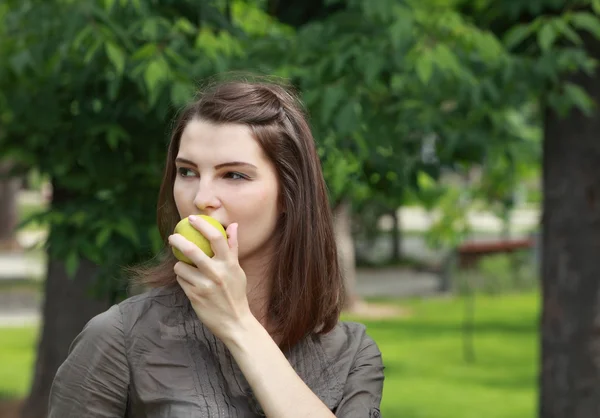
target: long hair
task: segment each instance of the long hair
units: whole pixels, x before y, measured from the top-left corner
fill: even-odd
[[[283,212],[278,222],[274,248],[276,252],[271,260],[268,272],[272,285],[267,314],[274,327],[274,332],[281,337],[281,346],[291,347],[307,335],[313,333],[327,333],[337,324],[344,301],[344,288],[333,229],[332,215],[318,153],[302,104],[291,87],[270,81],[229,80],[214,83],[201,91],[196,100],[184,109],[176,121],[170,140],[157,208],[157,225],[165,246],[159,264],[152,267],[139,267],[132,270],[139,284],[150,287],[177,285],[173,267],[177,261],[168,248],[167,239],[180,219],[173,196],[173,187],[176,175],[175,159],[178,153],[182,132],[191,120],[200,119],[219,124],[233,123],[246,125],[276,168],[280,188],[280,202]]]

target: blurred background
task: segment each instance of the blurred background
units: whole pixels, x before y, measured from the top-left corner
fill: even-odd
[[[173,116],[208,79],[239,70],[279,77],[293,84],[306,104],[328,184],[350,299],[343,318],[365,323],[382,351],[387,370],[381,415],[392,418],[506,418],[513,417],[592,418],[600,415],[600,164],[600,72],[600,0],[3,0],[0,4],[0,417],[44,418],[50,384],[74,337],[91,317],[138,290],[129,288],[122,267],[152,258],[163,245],[155,227],[156,200]]]

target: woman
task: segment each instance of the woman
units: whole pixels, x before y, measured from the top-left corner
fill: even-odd
[[[378,417],[384,377],[381,353],[361,324],[337,322],[343,302],[343,279],[339,269],[326,188],[312,135],[298,100],[291,91],[278,84],[252,81],[231,81],[214,84],[182,113],[171,138],[158,205],[158,225],[163,239],[193,261],[193,265],[180,262],[169,252],[158,267],[137,271],[144,284],[154,289],[126,300],[92,319],[74,341],[68,357],[57,372],[50,395],[50,417],[260,417]],[[173,229],[180,219],[190,216],[191,224],[210,240],[215,255],[211,258]],[[227,240],[217,229],[195,214],[210,215],[226,227]]]

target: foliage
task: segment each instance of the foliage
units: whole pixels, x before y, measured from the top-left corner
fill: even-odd
[[[70,273],[76,270],[79,257],[86,257],[102,267],[101,277],[105,279],[118,273],[119,267],[148,257],[163,246],[154,225],[156,200],[165,154],[168,123],[182,105],[193,96],[195,81],[228,68],[228,62],[241,54],[241,45],[234,34],[239,31],[228,22],[216,5],[209,3],[197,7],[195,2],[100,1],[84,2],[61,1],[45,2],[31,0],[23,2],[9,2],[5,28],[7,36],[0,44],[1,61],[9,64],[0,66],[1,100],[0,115],[4,129],[0,141],[1,152],[24,167],[36,167],[42,174],[52,178],[55,198],[51,209],[40,217],[51,226],[48,249],[51,257],[64,260]],[[99,285],[113,282],[101,279]]]
[[[536,0],[532,2],[409,0],[401,2],[356,0],[319,2],[311,20],[293,27],[282,23],[270,12],[271,1],[110,0],[74,1],[6,0],[0,9],[0,152],[24,169],[36,168],[41,175],[51,178],[56,191],[54,204],[40,222],[50,224],[49,256],[65,261],[71,274],[83,256],[101,265],[103,279],[117,274],[117,267],[144,259],[156,253],[163,245],[154,226],[155,204],[170,121],[205,78],[231,70],[247,69],[292,79],[307,105],[333,202],[347,197],[359,202],[376,201],[384,207],[393,208],[412,198],[448,209],[439,225],[437,241],[455,243],[464,231],[452,235],[466,213],[455,192],[438,182],[442,173],[463,173],[482,166],[483,180],[468,192],[470,199],[488,199],[501,215],[511,208],[514,189],[526,168],[539,162],[539,122],[546,103],[564,112],[574,105],[588,113],[595,105],[577,85],[563,81],[562,75],[581,70],[590,73],[596,66],[584,47],[585,36],[600,36],[599,1]],[[299,12],[302,2],[291,1],[285,4],[287,17]],[[430,178],[434,185],[423,186],[422,178]]]

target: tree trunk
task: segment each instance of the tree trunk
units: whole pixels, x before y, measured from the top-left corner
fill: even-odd
[[[541,343],[540,418],[595,418],[600,416],[600,263],[598,259],[600,252],[600,116],[597,109],[590,119],[574,109],[564,120],[548,109],[545,119],[544,155],[542,243],[543,247],[542,273],[543,303],[541,322],[542,339]],[[598,69],[593,79],[580,73],[569,80],[579,85],[598,103],[600,99],[600,74]],[[600,42],[587,38],[587,49],[593,58],[600,59]]]
[[[0,250],[14,250],[20,248],[16,238],[16,227],[18,222],[17,207],[17,200],[21,182],[19,178],[7,178],[5,177],[9,172],[12,166],[11,161],[2,161],[0,164]]]
[[[360,301],[360,298],[356,292],[356,275],[355,252],[354,239],[353,241],[351,226],[351,207],[348,201],[342,201],[334,207],[334,228],[339,255],[340,263],[345,279],[346,293],[346,310],[354,310]]]
[[[22,411],[22,418],[45,418],[47,414],[47,406],[50,388],[54,377],[59,367],[66,358],[70,344],[83,327],[91,318],[109,307],[109,303],[105,300],[96,300],[91,298],[88,291],[89,285],[93,282],[98,269],[96,265],[85,259],[81,259],[75,278],[69,279],[65,270],[64,263],[51,259],[47,268],[47,274],[45,284],[45,298],[43,306],[43,323],[38,344],[37,357],[31,389]],[[59,189],[54,195],[54,199],[67,198]]]

